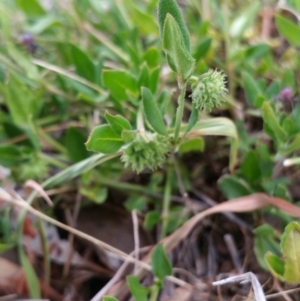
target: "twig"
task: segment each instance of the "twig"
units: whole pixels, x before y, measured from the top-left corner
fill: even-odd
[[[74,234],[70,233],[68,238],[69,246],[67,259],[64,266],[63,271],[63,277],[66,278],[69,272],[71,261],[73,254],[74,250],[73,248],[74,238]],[[73,213],[73,217],[69,216],[69,220],[68,222],[71,226],[75,228],[80,209],[82,197],[83,196],[79,193],[77,193],[75,203],[75,207]]]
[[[140,248],[139,231],[139,226],[138,221],[137,210],[135,209],[133,210],[132,211],[132,219],[133,223],[134,241],[134,251],[136,260],[139,260],[139,252],[138,252]],[[137,273],[138,269],[138,265],[135,261],[134,272]]]
[[[282,297],[287,301],[292,301],[292,298],[284,291],[279,282],[278,279],[275,278],[274,281],[275,288],[280,292],[281,296]]]
[[[224,236],[224,240],[226,244],[230,254],[233,264],[235,268],[238,273],[239,274],[243,273],[243,270],[239,255],[237,249],[235,242],[231,234],[227,234],[225,235]]]
[[[170,200],[171,192],[171,177],[172,179],[171,169],[169,165],[167,172],[167,177],[166,181],[164,194],[163,201],[162,223],[161,235],[161,239],[165,238],[167,233],[167,228],[169,220],[169,214],[170,204],[171,198]]]
[[[105,286],[89,301],[101,301],[103,297],[109,290],[122,276],[125,270],[128,266],[130,262],[129,260],[126,260],[121,266],[115,274]],[[138,254],[139,253],[142,251],[146,251],[150,249],[151,247],[148,246],[138,250]],[[134,251],[129,255],[137,257],[136,251]]]
[[[271,299],[275,298],[280,297],[284,294],[291,294],[297,292],[299,292],[300,290],[300,288],[294,288],[296,289],[292,289],[284,291],[281,292],[268,295],[266,295],[266,299]]]
[[[244,283],[251,282],[255,297],[255,300],[258,301],[266,301],[266,300],[262,287],[257,278],[252,272],[248,272],[246,273],[241,275],[229,277],[225,279],[211,283],[215,286],[223,285],[225,284],[238,282],[240,283]]]
[[[30,206],[25,200],[21,199],[21,197],[15,198],[8,194],[5,190],[0,187],[0,198],[7,202],[11,204],[22,208],[30,212],[40,218],[50,223],[84,239],[91,242],[107,251],[110,251],[112,256],[114,256],[123,260],[127,260],[132,263],[137,262],[140,268],[144,268],[146,270],[151,271],[152,269],[150,265],[144,262],[136,260],[136,259],[122,251],[116,248],[111,246],[108,244],[85,233],[64,224],[44,214]],[[172,276],[168,276],[166,279],[180,286],[189,286],[189,284],[184,281]]]

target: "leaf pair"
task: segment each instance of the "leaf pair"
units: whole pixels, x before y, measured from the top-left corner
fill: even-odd
[[[300,283],[300,227],[299,223],[295,222],[291,222],[286,227],[281,239],[281,245],[280,245],[284,260],[275,255],[271,253],[267,253],[265,257],[268,264],[270,270],[275,276],[284,281],[291,283]]]
[[[132,130],[131,125],[128,120],[123,117],[119,115],[113,116],[106,112],[105,117],[108,124],[100,125],[94,128],[86,144],[88,150],[93,151],[99,152],[105,154],[111,154],[116,152],[124,145],[124,141],[122,138],[122,134],[123,130]]]
[[[172,267],[163,247],[162,244],[158,244],[153,251],[151,257],[153,274],[158,278],[159,282],[159,289],[161,286],[162,282],[165,277],[172,274]],[[136,301],[148,301],[148,295],[152,288],[145,287],[141,284],[137,276],[127,276],[127,282],[129,287],[132,295]],[[152,287],[158,284],[154,283]]]
[[[181,81],[186,81],[193,73],[195,64],[195,60],[192,56],[190,52],[190,39],[188,31],[179,8],[175,0],[160,0],[158,7],[158,18],[163,45],[163,47],[167,55],[167,59],[170,66],[172,70],[176,72],[178,76]]]

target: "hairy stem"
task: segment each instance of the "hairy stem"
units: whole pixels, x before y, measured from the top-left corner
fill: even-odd
[[[160,288],[156,283],[154,283],[151,288],[151,293],[149,301],[157,301],[158,299]]]
[[[171,169],[172,168],[168,167],[167,176],[165,187],[163,202],[162,222],[162,228],[161,235],[161,239],[165,238],[167,233],[167,228],[169,220],[169,213],[171,197],[171,182],[172,174]]]
[[[182,119],[183,118],[184,104],[186,88],[186,83],[184,83],[180,88],[180,94],[178,100],[178,107],[176,112],[176,116],[174,134],[174,142],[177,143],[179,139],[179,136]]]

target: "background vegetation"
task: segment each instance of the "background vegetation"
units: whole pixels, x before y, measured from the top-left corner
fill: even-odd
[[[300,1],[251,1],[185,0],[178,3],[187,27],[179,16],[163,14],[157,19],[158,1],[86,0],[43,1],[35,0],[2,0],[0,4],[0,234],[0,291],[3,297],[59,300],[101,300],[106,294],[121,300],[227,300],[244,297],[253,300],[249,286],[228,285],[222,290],[212,286],[212,282],[228,276],[252,272],[264,286],[265,295],[273,294],[274,300],[299,300],[297,285],[300,280],[298,247],[300,227],[296,219],[300,217],[299,199],[300,127],[299,85]],[[218,70],[227,87],[213,83],[211,92],[218,86],[217,107],[195,103],[197,84],[205,82],[208,70]],[[166,12],[177,12],[177,7],[166,7]]]

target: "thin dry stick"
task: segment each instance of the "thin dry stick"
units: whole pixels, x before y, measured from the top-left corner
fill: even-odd
[[[257,278],[252,272],[249,272],[241,275],[229,277],[225,279],[219,281],[213,282],[213,285],[218,286],[230,283],[238,282],[240,283],[251,282],[252,287],[254,292],[255,298],[256,301],[266,301],[264,293],[262,287]]]
[[[292,289],[284,291],[281,292],[268,295],[266,295],[266,299],[271,299],[275,298],[280,297],[284,294],[291,294],[297,292],[299,292],[300,290],[300,288],[294,288],[296,289]]]
[[[132,211],[133,231],[134,233],[134,249],[135,257],[138,262],[139,259],[139,252],[138,252],[140,248],[139,231],[139,225],[138,221],[137,210],[135,209],[133,210]],[[135,261],[134,272],[135,273],[137,273],[138,269],[138,265]]]
[[[0,187],[0,199],[1,199],[11,204],[24,209],[30,212],[40,218],[56,226],[61,228],[82,238],[93,243],[94,244],[112,253],[111,255],[123,260],[127,260],[132,263],[137,262],[140,267],[146,270],[150,271],[152,270],[150,265],[144,262],[136,260],[136,259],[122,251],[118,249],[113,247],[108,244],[85,233],[73,228],[66,225],[46,215],[37,210],[32,207],[24,200],[19,197],[18,199],[14,198],[8,194],[5,190]],[[189,284],[184,281],[172,276],[168,276],[166,279],[180,286],[189,286]]]
[[[74,250],[73,248],[74,238],[74,234],[70,233],[68,238],[69,246],[67,259],[64,266],[63,271],[63,277],[66,278],[69,272],[69,271]],[[72,227],[75,228],[80,209],[82,197],[83,196],[79,193],[77,193],[75,201],[75,205],[73,213],[73,216],[69,216],[69,222]]]
[[[243,270],[239,255],[237,249],[235,242],[231,234],[227,234],[225,235],[224,236],[224,240],[226,244],[228,249],[234,266],[238,273],[238,274],[242,274],[243,272]]]
[[[281,293],[281,297],[282,297],[287,301],[293,301],[291,297],[287,294],[286,293],[281,286],[278,279],[275,278],[274,285],[275,283],[275,288]]]
[[[123,262],[123,263],[116,273],[115,274],[105,286],[89,301],[101,301],[103,297],[109,290],[122,276],[125,270],[128,266],[130,262],[131,261],[127,260]],[[146,251],[148,251],[152,246],[148,246],[138,250],[138,253]],[[129,254],[134,257],[137,257],[136,250]]]

